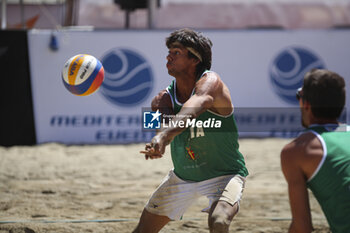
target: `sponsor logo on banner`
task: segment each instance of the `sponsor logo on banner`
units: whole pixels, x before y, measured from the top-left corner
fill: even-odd
[[[276,55],[271,64],[269,69],[270,79],[271,83],[276,94],[282,99],[286,102],[292,104],[299,104],[295,96],[297,89],[302,86],[305,73],[309,71],[314,68],[325,68],[325,65],[321,58],[315,53],[309,49],[298,47],[288,47]]]
[[[154,81],[153,74],[150,64],[142,55],[133,50],[122,48],[116,48],[109,51],[100,59],[103,65],[105,72],[105,79],[101,86],[101,94],[111,103],[118,106],[133,106],[142,103],[148,97],[152,90]]]

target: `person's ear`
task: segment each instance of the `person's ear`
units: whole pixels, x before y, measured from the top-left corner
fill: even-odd
[[[193,59],[196,66],[200,63],[200,60],[197,58],[191,58]]]
[[[311,106],[309,102],[305,100],[302,100],[302,107],[306,110],[311,109]]]

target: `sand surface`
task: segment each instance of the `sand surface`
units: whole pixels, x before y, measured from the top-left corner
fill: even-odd
[[[111,232],[122,233],[131,232],[136,225],[144,205],[154,190],[172,166],[169,150],[168,148],[164,158],[146,161],[139,151],[143,149],[144,144],[138,144],[122,146],[118,145],[68,146],[52,143],[35,146],[0,147],[0,233],[41,233],[45,232],[62,233]],[[282,147],[291,140],[287,139],[240,139],[240,148],[245,157],[250,174],[247,180],[240,211],[230,226],[230,232],[252,233],[263,232],[287,232],[291,217],[287,193],[287,186],[281,171],[279,154]],[[207,221],[207,214],[200,212],[208,204],[207,199],[203,197],[191,206],[185,214],[183,220],[170,222],[161,232],[174,232],[178,233],[199,232],[208,232]],[[311,194],[311,201],[312,215],[315,232],[330,232],[326,221],[317,202]]]

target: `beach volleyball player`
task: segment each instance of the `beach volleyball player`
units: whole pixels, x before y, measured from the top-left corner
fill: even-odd
[[[214,120],[219,124],[212,128],[198,127],[181,127],[181,124],[169,124],[167,128],[163,127],[141,153],[145,155],[146,159],[154,159],[163,157],[166,145],[171,144],[171,153],[174,169],[170,171],[148,201],[143,211],[139,222],[134,232],[158,232],[171,220],[180,220],[187,208],[200,196],[206,196],[209,200],[209,205],[204,211],[209,213],[208,221],[210,232],[228,232],[231,221],[238,211],[246,177],[248,173],[243,156],[239,151],[237,127],[233,115],[233,107],[229,90],[217,73],[209,70],[211,67],[212,41],[201,33],[188,29],[182,29],[172,32],[166,40],[166,45],[169,50],[167,57],[167,65],[168,73],[175,78],[167,88],[154,97],[151,105],[153,111],[158,110],[163,113],[172,113],[176,115],[170,120],[174,122],[203,121]]]
[[[289,197],[292,215],[292,221],[289,231],[291,233],[299,233],[312,232],[313,228],[307,189],[311,190],[319,203],[328,221],[330,228],[333,233],[346,233],[350,232],[350,140],[350,126],[344,124],[340,124],[337,120],[342,112],[345,102],[345,82],[343,78],[336,73],[326,70],[315,69],[307,73],[304,78],[303,86],[297,91],[302,118],[302,125],[307,128],[300,136],[284,147],[281,153],[281,162],[284,175],[288,183]]]

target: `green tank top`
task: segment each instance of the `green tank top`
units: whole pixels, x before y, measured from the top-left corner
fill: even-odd
[[[245,177],[248,173],[243,156],[239,151],[238,134],[236,123],[232,114],[228,116],[222,116],[210,111],[206,111],[196,118],[196,122],[200,121],[207,125],[214,126],[214,122],[221,121],[221,128],[209,127],[210,128],[201,127],[190,127],[175,137],[171,143],[171,154],[174,167],[174,171],[177,176],[184,180],[195,181],[197,182],[220,176],[234,174],[238,174]],[[172,80],[174,81],[168,86],[167,90],[171,97],[173,105],[175,115],[182,109],[182,104],[177,101],[176,96],[176,80]]]
[[[350,232],[350,127],[345,125],[338,126],[336,125],[316,125],[306,130],[313,132],[321,142],[323,147],[323,157],[318,167],[307,183],[308,186],[318,201],[325,215],[333,233],[341,233]]]

